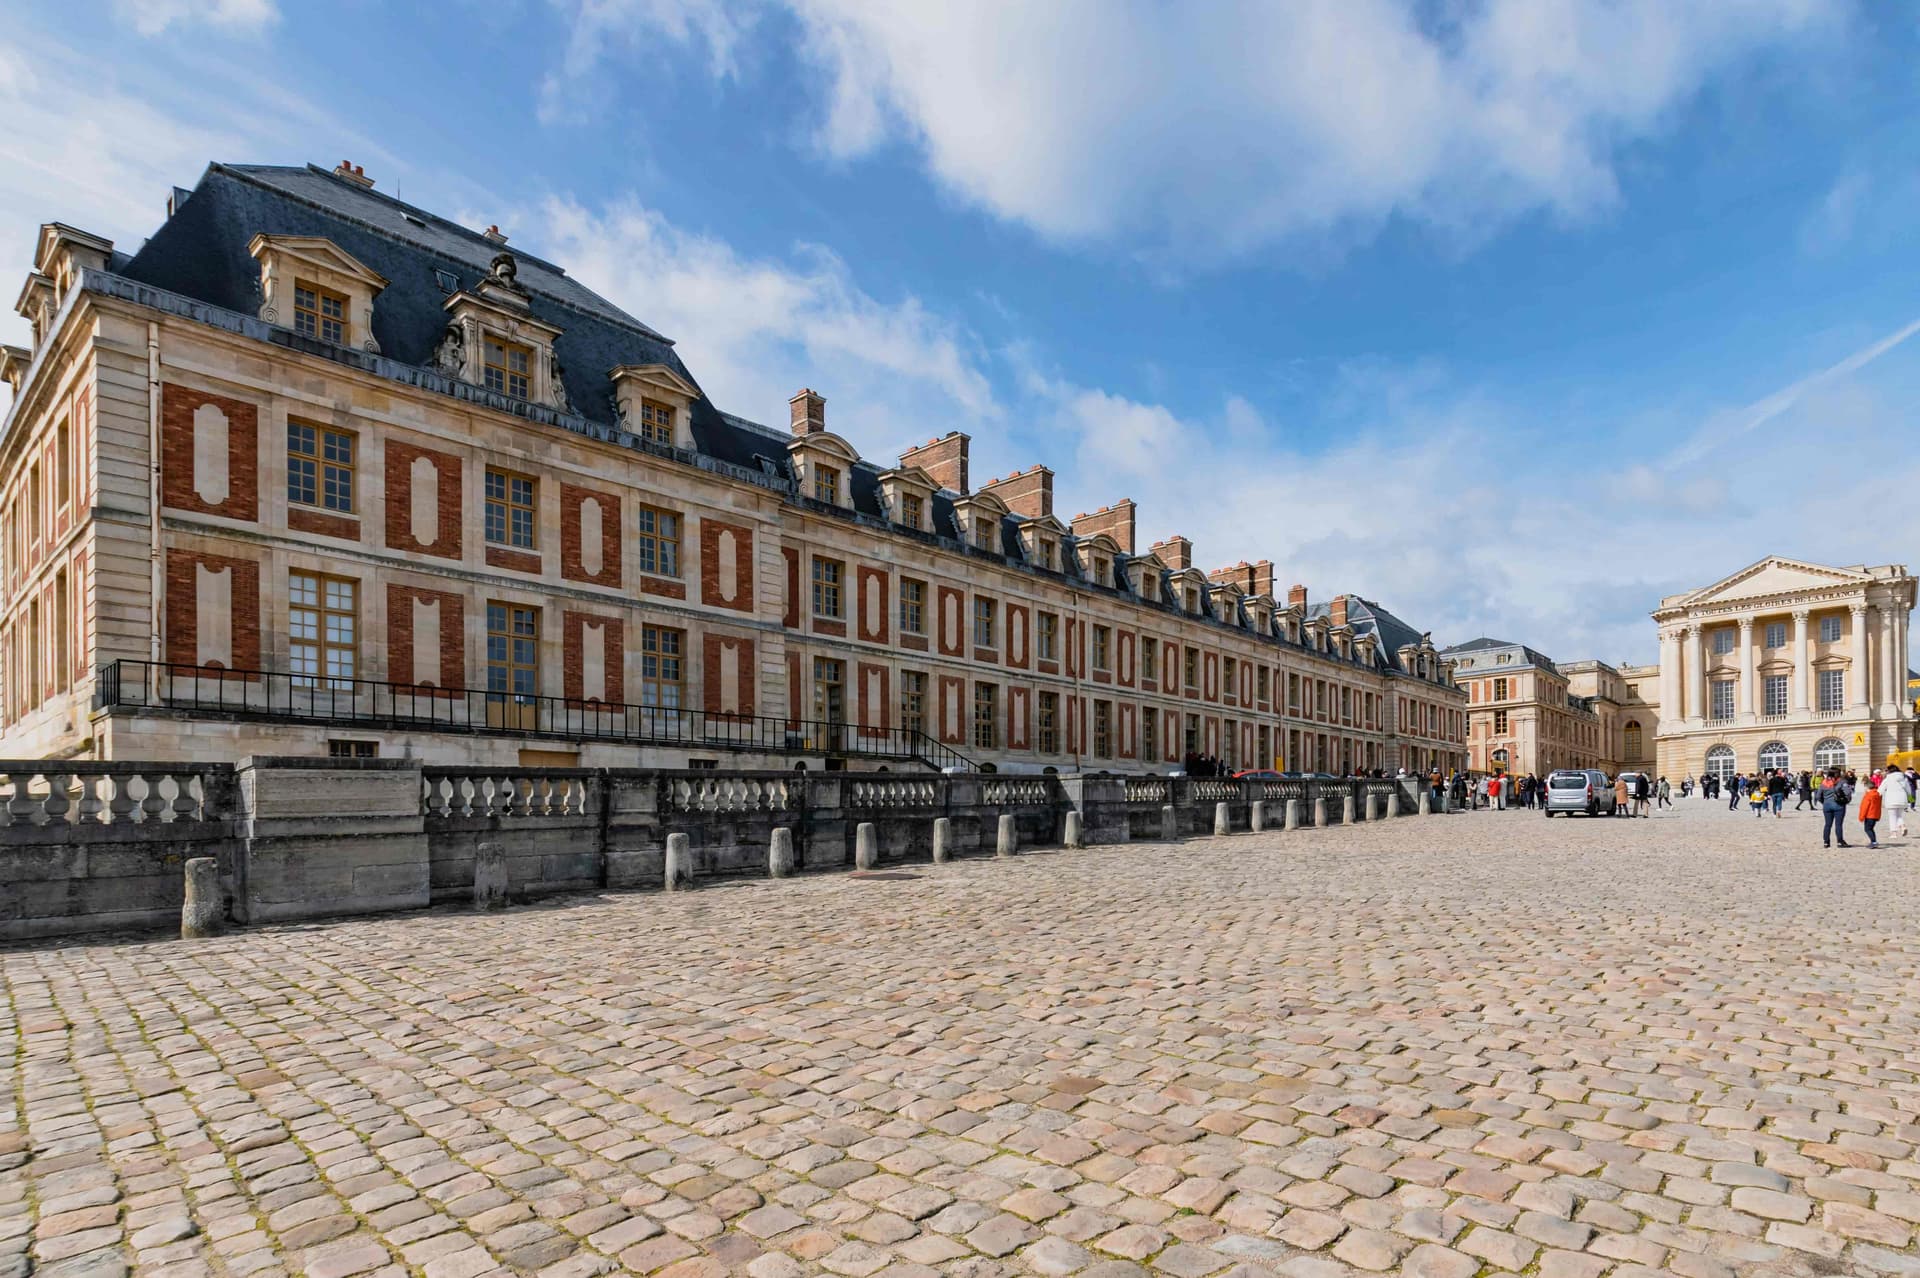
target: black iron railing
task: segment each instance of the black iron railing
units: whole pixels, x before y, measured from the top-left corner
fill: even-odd
[[[762,753],[918,761],[937,769],[977,770],[969,758],[922,732],[827,722],[467,689],[457,689],[254,670],[232,670],[124,659],[102,665],[97,672],[95,705],[102,708],[147,708],[355,728],[478,733],[565,740]]]

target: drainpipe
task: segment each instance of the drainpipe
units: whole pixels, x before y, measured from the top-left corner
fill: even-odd
[[[149,416],[149,448],[150,590],[151,607],[149,657],[154,684],[151,692],[157,702],[161,689],[159,663],[162,656],[162,626],[165,615],[165,586],[162,547],[161,506],[161,391],[159,329],[157,322],[149,321],[147,328]]]

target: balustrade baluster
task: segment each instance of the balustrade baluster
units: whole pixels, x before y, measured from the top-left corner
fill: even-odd
[[[142,787],[141,810],[141,824],[162,823],[169,805],[167,798],[161,793],[161,778],[142,772],[137,778]]]
[[[100,824],[103,804],[98,794],[98,788],[103,778],[96,774],[81,774],[79,781],[81,793],[78,803],[77,820],[79,824]]]
[[[200,819],[202,806],[196,790],[199,780],[197,773],[175,773],[173,777],[175,792],[172,808],[174,821],[190,821]]]
[[[70,774],[57,772],[47,774],[48,790],[43,806],[47,824],[69,824],[72,805],[68,795],[68,788],[72,779]]]

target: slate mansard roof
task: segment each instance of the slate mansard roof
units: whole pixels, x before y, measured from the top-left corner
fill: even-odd
[[[114,254],[110,268],[116,275],[243,316],[257,315],[262,302],[259,266],[248,249],[256,234],[326,238],[389,281],[373,305],[372,334],[384,359],[416,368],[430,368],[449,321],[442,305],[451,292],[474,289],[503,250],[512,254],[534,318],[561,330],[554,346],[571,412],[559,416],[610,430],[616,419],[610,370],[623,365],[665,364],[698,389],[699,381],[681,359],[672,340],[570,277],[563,268],[317,166],[212,164],[191,191],[176,189],[168,221],[133,255]],[[696,454],[761,477],[768,485],[795,493],[789,433],[719,410],[701,389],[687,421]],[[1374,666],[1404,673],[1397,649],[1422,642],[1422,634],[1376,604],[1349,596],[1348,619],[1356,634],[1375,633],[1380,643]],[[862,459],[848,478],[853,512],[896,535],[927,537],[889,522],[879,489],[882,468]],[[970,551],[961,536],[950,493],[935,493],[930,513],[936,536]],[[1007,516],[994,554],[1025,561],[1018,516]],[[1145,581],[1144,603],[1178,608],[1167,578]],[[1076,557],[1068,554],[1058,575],[1087,586]],[[1244,616],[1217,616],[1212,600],[1204,602],[1205,615],[1238,628]],[[1110,590],[1133,594],[1127,575],[1116,570]],[[1324,602],[1309,615],[1325,615]]]

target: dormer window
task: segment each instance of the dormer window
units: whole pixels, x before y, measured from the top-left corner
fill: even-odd
[[[917,530],[923,530],[925,525],[923,498],[917,494],[908,493],[901,496],[900,511],[898,522],[907,527]]]
[[[1058,563],[1058,541],[1052,538],[1043,537],[1038,540],[1038,549],[1037,558],[1039,566],[1051,570],[1056,570]]]
[[[307,337],[338,345],[348,345],[348,299],[344,295],[304,280],[295,280],[294,330]]]
[[[817,463],[813,467],[812,485],[814,497],[821,501],[837,505],[840,501],[840,473],[837,468],[823,464]]]
[[[977,547],[983,550],[993,550],[992,537],[994,523],[983,519],[977,525],[975,530]]]
[[[639,414],[639,433],[642,438],[654,443],[670,446],[674,444],[673,410],[670,406],[654,399],[642,399]]]
[[[522,399],[529,398],[532,384],[533,353],[530,347],[488,335],[485,341],[484,385],[489,390]]]
[[[1198,589],[1189,586],[1185,592],[1185,607],[1188,612],[1197,615],[1201,612]]]
[[[1103,556],[1095,556],[1092,560],[1092,579],[1095,585],[1107,585],[1109,581],[1109,560]]]

